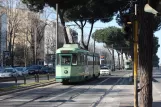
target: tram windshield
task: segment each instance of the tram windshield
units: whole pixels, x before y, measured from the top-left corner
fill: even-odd
[[[70,65],[71,63],[71,56],[61,56],[61,64],[64,65]]]

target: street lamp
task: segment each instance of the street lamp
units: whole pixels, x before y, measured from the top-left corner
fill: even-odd
[[[148,4],[146,4],[144,8],[144,11],[150,13],[151,13],[157,16],[158,15],[158,11],[157,11],[154,9]]]

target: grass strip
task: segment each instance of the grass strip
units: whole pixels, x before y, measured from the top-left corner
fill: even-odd
[[[9,87],[1,88],[0,87],[0,92],[11,91],[12,90],[19,89],[32,86],[43,84],[51,82],[55,82],[55,79],[50,79],[52,80],[43,80],[39,82],[34,82],[26,84],[14,85]]]

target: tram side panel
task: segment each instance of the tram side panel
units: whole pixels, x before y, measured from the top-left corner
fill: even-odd
[[[76,54],[78,53],[73,53],[71,54],[58,54],[57,57],[56,74],[56,81],[59,82],[63,82],[64,80],[70,82],[76,82],[83,81],[83,80],[92,78],[94,75],[97,76],[99,76],[99,63],[98,65],[99,59],[96,57],[94,61],[95,61],[94,64],[94,72],[93,69],[93,56],[89,55],[87,55],[83,53],[79,54],[81,53]],[[68,62],[65,61],[68,60]]]
[[[73,54],[72,57],[72,61],[71,74],[71,78],[70,82],[77,82],[85,80],[84,79],[84,55],[82,54]]]

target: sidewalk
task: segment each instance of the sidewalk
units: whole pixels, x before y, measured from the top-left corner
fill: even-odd
[[[114,87],[111,92],[102,99],[98,105],[98,107],[134,107],[134,85],[118,85]],[[161,107],[161,89],[156,87],[156,85],[157,85],[161,84],[160,82],[154,83],[153,81],[153,107]],[[161,79],[161,74],[159,74],[160,76]],[[124,82],[125,84],[128,82]],[[140,100],[139,98],[138,101]]]
[[[121,87],[120,85],[120,90],[119,97],[120,103],[119,107],[133,107],[134,103],[134,93],[133,89],[134,91],[134,86],[132,85],[122,85]]]

